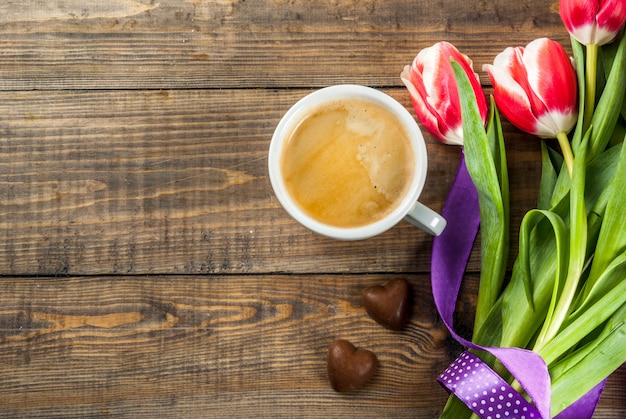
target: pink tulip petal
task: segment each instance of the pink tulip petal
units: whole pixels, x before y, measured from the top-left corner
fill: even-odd
[[[563,113],[554,111],[545,114],[538,118],[535,135],[536,135],[542,138],[555,138],[555,133],[564,132],[568,132],[575,124],[577,120],[577,113]]]
[[[597,14],[596,19],[599,27],[603,28],[608,31],[618,32],[626,21],[626,3],[622,0],[609,0],[601,2],[600,9]]]
[[[596,18],[597,22],[596,37],[596,45],[604,45],[612,41],[625,23],[626,21],[626,2],[622,0],[609,0],[607,1],[601,2],[600,9],[597,14]]]
[[[435,109],[443,131],[461,124],[460,107],[457,89],[450,89],[449,86],[456,86],[456,83],[450,62],[451,53],[449,44],[441,42],[433,47],[427,48],[421,51],[418,55],[417,61],[423,64],[423,70],[424,84],[427,88],[426,101]]]
[[[406,66],[401,74],[401,78],[408,90],[415,111],[418,118],[426,130],[442,142],[449,144],[449,141],[439,127],[440,126],[439,121],[435,114],[436,113],[432,107],[423,100],[423,94],[419,93],[425,91],[421,77],[419,74],[411,71],[409,66]]]
[[[618,32],[619,31],[613,31],[604,29],[600,27],[596,27],[593,39],[592,38],[592,43],[596,45],[605,45],[609,43],[614,40]]]
[[[560,0],[559,4],[560,14],[563,22],[569,32],[578,27],[593,24],[595,21],[595,17],[598,10],[598,1],[580,0]]]
[[[626,5],[624,0],[560,0],[560,15],[563,22],[569,33],[577,40],[581,43],[587,45],[591,44],[602,45],[606,44],[612,41],[626,21]]]
[[[515,80],[511,75],[504,70],[493,66],[486,65],[484,68],[489,74],[490,79],[494,88],[494,96],[499,110],[510,122],[523,131],[534,134],[536,129],[537,119],[531,110],[531,106],[525,91]]]
[[[484,122],[486,120],[487,110],[486,100],[478,76],[472,69],[472,61],[466,56],[460,53],[453,45],[446,42],[439,42],[431,47],[421,50],[414,60],[411,66],[406,66],[400,76],[409,91],[415,111],[422,124],[431,134],[444,143],[463,145],[463,134],[460,102],[456,80],[451,63],[451,59],[459,63],[468,76],[473,87],[481,116]]]
[[[543,109],[539,109],[539,105],[535,107],[535,114],[539,117],[548,112],[567,114],[576,112],[577,94],[577,79],[570,60],[562,46],[558,43],[545,38],[541,38],[533,41],[526,46],[523,58],[525,67],[527,70],[529,83],[533,94],[543,103]],[[570,127],[558,127],[560,131],[569,131]]]
[[[568,31],[576,40],[582,44],[587,45],[596,43],[597,35],[597,26],[595,22],[581,25],[568,29]]]
[[[480,115],[483,122],[486,122],[487,110],[488,110],[485,96],[482,92],[482,87],[479,76],[473,70],[473,63],[471,59],[454,48],[450,52],[452,53],[451,56],[461,67],[467,75],[475,95]],[[458,91],[455,90],[456,94],[455,95],[456,99],[459,100]],[[460,102],[458,102],[454,105],[460,109]]]
[[[575,123],[577,115],[577,81],[574,69],[565,51],[559,43],[543,38],[531,42],[524,48],[508,48],[497,56],[493,65],[483,66],[489,75],[494,88],[494,97],[501,113],[512,123],[523,131],[542,137],[554,138],[559,132],[569,132]]]
[[[506,118],[520,129],[526,132],[535,133],[537,121],[537,119],[533,110],[534,106],[530,99],[535,95],[529,95],[530,89],[528,85],[526,70],[523,65],[523,48],[507,48],[495,58],[494,65],[486,65],[482,68],[488,72],[491,81],[494,88],[494,96],[499,109]]]
[[[514,48],[513,50],[514,54],[511,55],[512,60],[508,69],[512,76],[523,91],[529,107],[529,112],[536,116],[544,114],[547,110],[545,104],[540,96],[538,96],[535,87],[532,82],[532,75],[528,72],[532,72],[533,68],[529,66],[529,60],[530,56],[527,52],[527,48]]]

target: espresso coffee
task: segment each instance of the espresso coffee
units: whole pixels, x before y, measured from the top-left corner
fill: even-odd
[[[281,155],[281,170],[287,191],[300,208],[312,218],[327,225],[347,228],[364,226],[382,219],[398,206],[409,190],[414,175],[415,157],[409,136],[396,116],[384,106],[364,99],[346,99],[327,102],[311,110],[290,132]]]

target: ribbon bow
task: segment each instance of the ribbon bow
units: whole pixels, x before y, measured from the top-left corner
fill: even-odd
[[[463,153],[457,173],[440,214],[447,220],[447,226],[441,235],[434,238],[431,259],[431,281],[434,300],[440,316],[454,338],[461,344],[471,349],[490,352],[507,368],[534,402],[532,405],[476,356],[466,350],[437,380],[450,392],[456,395],[475,413],[483,419],[496,418],[550,418],[550,377],[545,363],[539,355],[527,349],[515,348],[481,347],[457,334],[453,327],[453,316],[462,279],[480,224],[480,216],[478,195],[465,164],[465,157]],[[592,418],[606,380],[558,415],[557,419]]]

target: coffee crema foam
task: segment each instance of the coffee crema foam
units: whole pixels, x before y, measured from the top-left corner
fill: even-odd
[[[363,226],[381,220],[399,205],[409,188],[414,175],[415,156],[408,135],[397,117],[382,105],[361,99],[331,101],[314,109],[296,125],[289,135],[281,156],[281,168],[287,191],[304,212],[313,218],[327,225],[347,228]]]

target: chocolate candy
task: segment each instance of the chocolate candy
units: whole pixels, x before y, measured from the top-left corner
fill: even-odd
[[[351,343],[346,340],[341,339],[337,339],[329,346],[327,357],[327,368],[329,380],[332,387],[335,391],[344,392],[352,390],[363,386],[374,376],[378,368],[378,360],[375,354],[368,350],[357,348]]]
[[[362,304],[370,317],[383,326],[392,330],[399,330],[404,326],[411,316],[411,288],[409,283],[404,279],[399,278],[388,281],[387,284],[371,286],[364,289],[362,295]]]

